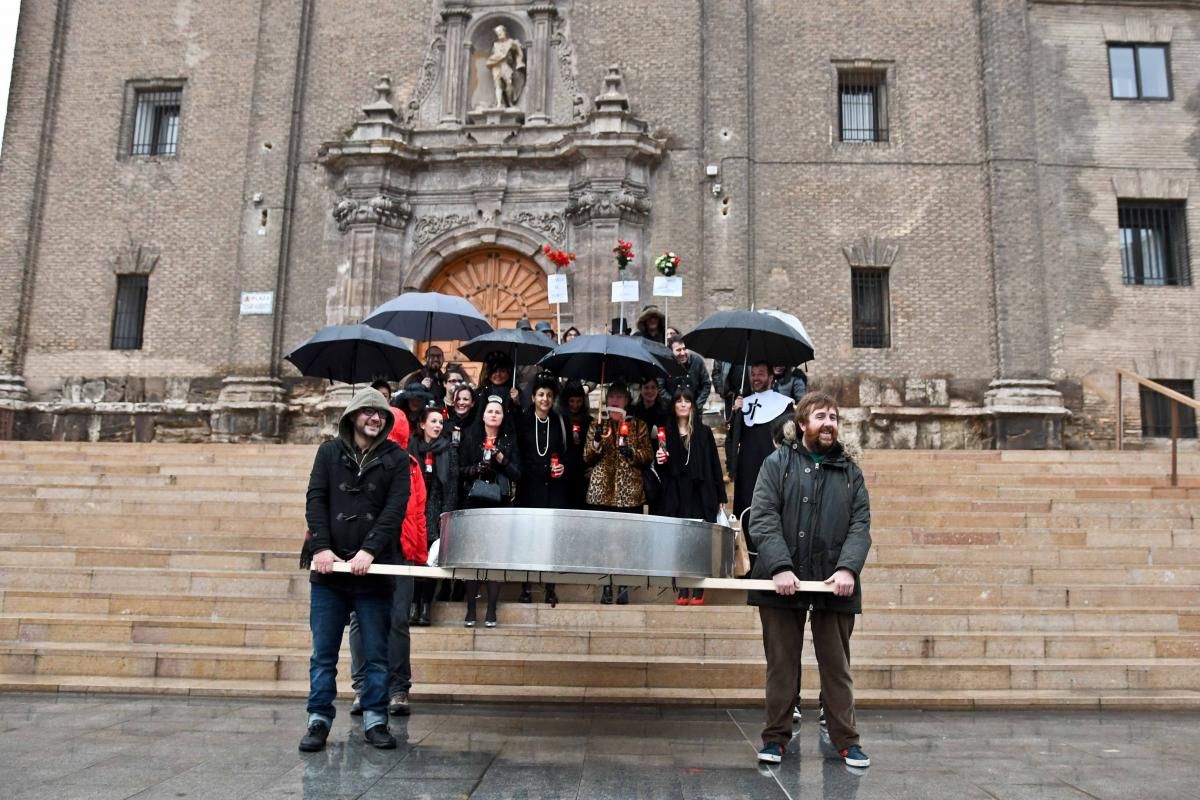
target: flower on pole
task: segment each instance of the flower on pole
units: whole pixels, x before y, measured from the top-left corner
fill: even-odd
[[[679,267],[681,260],[676,254],[670,251],[666,251],[656,259],[654,266],[659,273],[666,277],[671,277],[675,275]]]
[[[542,253],[560,269],[566,268],[577,259],[574,252],[565,252],[560,249],[553,249],[549,243],[542,246]]]
[[[627,241],[618,239],[617,246],[613,248],[613,251],[619,270],[623,271],[632,261],[634,257],[633,244]]]

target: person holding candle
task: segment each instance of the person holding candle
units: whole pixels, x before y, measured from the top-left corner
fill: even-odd
[[[506,414],[506,402],[503,396],[488,394],[483,397],[479,419],[464,432],[459,452],[459,459],[464,508],[482,508],[507,506],[511,504],[512,486],[521,479],[519,447],[511,416]],[[497,605],[502,583],[486,580],[487,606],[485,625],[490,628],[497,625]],[[466,587],[467,611],[464,623],[466,627],[474,627],[476,620],[476,599],[479,588],[479,581],[468,581]]]
[[[718,452],[712,430],[695,415],[695,395],[689,387],[681,386],[674,391],[672,399],[672,421],[661,429],[655,459],[662,486],[658,513],[664,516],[715,522],[719,512],[728,503]],[[703,590],[680,589],[676,604],[703,605]]]
[[[645,499],[642,471],[654,458],[648,428],[642,420],[625,415],[630,399],[628,389],[622,382],[611,384],[607,392],[606,419],[591,422],[584,451],[584,461],[590,468],[586,500],[589,508],[595,510],[641,514]],[[613,603],[611,586],[604,586],[601,602],[607,604]],[[618,592],[618,604],[628,603],[626,588],[621,586]]]
[[[583,456],[585,440],[591,422],[586,386],[576,381],[570,381],[563,387],[559,400],[559,413],[565,424],[568,438],[564,460],[565,474],[563,479],[566,483],[569,509],[586,509],[586,497],[588,482],[588,475]]]
[[[516,505],[529,508],[551,508],[564,509],[570,507],[569,489],[566,479],[566,460],[568,437],[565,421],[553,408],[558,390],[558,381],[554,376],[543,373],[535,378],[532,385],[532,408],[518,418],[518,445],[521,458],[521,480],[518,485]],[[545,602],[553,606],[558,603],[554,584],[545,584]],[[520,602],[531,602],[530,586],[526,582],[520,596]]]

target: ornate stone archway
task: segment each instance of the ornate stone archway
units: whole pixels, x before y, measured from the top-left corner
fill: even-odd
[[[513,251],[501,248],[488,248],[475,251],[446,264],[429,283],[427,290],[465,297],[483,313],[495,328],[512,328],[523,317],[535,322],[554,319],[553,307],[547,302],[545,272],[532,259]]]

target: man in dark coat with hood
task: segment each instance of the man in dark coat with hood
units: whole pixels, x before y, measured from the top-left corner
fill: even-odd
[[[806,394],[796,408],[795,421],[784,426],[784,442],[761,466],[753,497],[749,537],[758,554],[750,577],[773,580],[775,591],[748,591],[748,602],[759,608],[767,666],[766,716],[759,761],[778,764],[792,735],[792,711],[798,684],[805,618],[809,615],[829,737],[838,754],[849,767],[867,768],[871,761],[861,749],[855,719],[849,643],[856,616],[862,609],[860,576],[871,545],[869,500],[862,472],[838,441],[838,407],[833,396],[818,392]],[[820,581],[832,587],[832,592],[799,592],[799,581]]]
[[[335,715],[337,660],[350,611],[356,614],[361,632],[366,669],[362,700],[364,737],[368,743],[383,750],[397,747],[387,727],[388,683],[388,638],[393,594],[391,577],[366,574],[372,563],[394,563],[410,488],[407,453],[387,438],[394,422],[387,403],[378,390],[366,388],[356,394],[340,419],[338,436],[318,447],[307,492],[306,519],[310,536],[304,550],[312,562],[310,616],[313,649],[310,664],[310,692],[307,704],[308,728],[299,745],[302,752],[323,750]],[[333,572],[333,563],[349,561],[351,574]]]

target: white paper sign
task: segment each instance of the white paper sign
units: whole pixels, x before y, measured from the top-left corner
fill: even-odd
[[[548,302],[552,304],[568,303],[568,282],[566,274],[550,274],[547,280]]]
[[[637,302],[639,299],[639,281],[613,281],[612,288],[611,302],[617,303],[624,302]]]
[[[653,295],[657,297],[682,297],[683,291],[683,284],[681,276],[655,276],[653,284]]]
[[[269,315],[273,313],[274,291],[264,292],[241,292],[240,315]]]

